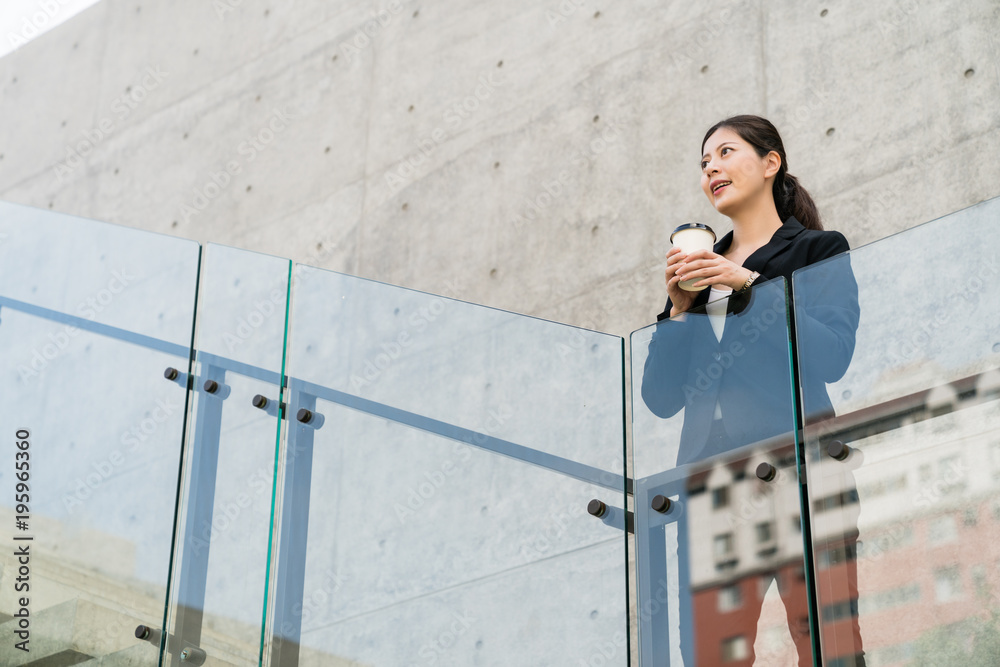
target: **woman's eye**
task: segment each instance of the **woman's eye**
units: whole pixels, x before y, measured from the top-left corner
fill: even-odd
[[[701,169],[703,169],[704,170],[707,165],[707,161],[703,161],[700,163]]]
[[[721,149],[720,154],[721,155],[726,155],[727,151],[733,150],[729,147],[725,147]]]

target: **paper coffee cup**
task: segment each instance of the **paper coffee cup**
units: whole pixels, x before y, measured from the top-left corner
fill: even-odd
[[[685,253],[690,253],[699,250],[712,250],[716,239],[716,234],[709,226],[699,223],[687,223],[677,227],[671,235],[670,239],[673,245],[680,248]],[[688,291],[699,291],[704,290],[706,286],[694,287],[694,283],[698,282],[701,278],[679,282],[681,289]]]

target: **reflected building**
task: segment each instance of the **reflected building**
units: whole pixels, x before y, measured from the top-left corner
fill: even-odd
[[[996,615],[1000,610],[1000,370],[995,369],[815,424],[807,434],[810,467],[813,555],[821,604],[818,609],[826,664],[841,667],[855,665],[854,623],[859,623],[867,665],[907,665],[920,655],[934,655],[960,665],[973,644],[1000,639]],[[769,628],[758,612],[772,578],[792,595],[781,599],[806,600],[799,501],[795,486],[769,485],[753,473],[758,461],[772,461],[780,474],[795,476],[795,449],[790,446],[743,454],[740,459],[719,461],[687,478],[687,493],[692,517],[690,551],[697,655],[711,664],[745,665],[758,628],[789,636],[785,618]],[[832,459],[825,449],[833,441],[845,442],[853,450],[844,462]],[[787,621],[807,625],[806,608],[795,608]],[[851,595],[848,571],[857,570],[858,595]],[[794,660],[794,650],[783,655]]]

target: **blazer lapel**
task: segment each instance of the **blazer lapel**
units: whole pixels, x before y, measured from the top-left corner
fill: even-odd
[[[777,277],[781,272],[768,271],[771,260],[785,250],[800,233],[805,231],[805,227],[793,217],[789,216],[779,229],[775,231],[769,242],[752,253],[743,264],[744,267],[762,274],[762,278],[771,279]],[[729,315],[740,315],[749,303],[750,292],[745,294],[734,294],[729,300],[727,311]],[[728,232],[715,247],[715,252],[722,255],[732,242],[732,232]],[[727,325],[724,330],[723,342],[727,342],[728,334],[732,335],[737,326],[728,326],[730,318],[727,317]]]
[[[748,257],[743,266],[751,270],[760,272],[765,277],[770,279],[778,276],[768,274],[767,268],[771,259],[788,247],[796,236],[805,230],[804,226],[791,215],[772,236],[771,240]]]

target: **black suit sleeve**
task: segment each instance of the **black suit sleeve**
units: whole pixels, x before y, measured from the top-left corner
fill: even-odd
[[[661,418],[668,418],[677,413],[685,404],[685,397],[682,386],[688,370],[689,351],[691,344],[691,330],[687,315],[681,315],[675,320],[661,320],[656,326],[647,349],[647,357],[644,364],[641,385],[641,395],[644,403],[652,413]],[[666,312],[669,316],[669,301]]]
[[[796,334],[803,384],[807,387],[820,383],[832,383],[844,376],[853,356],[860,317],[857,282],[851,268],[850,255],[842,254],[850,248],[842,233],[830,231],[817,235],[809,249],[809,264],[824,263],[797,270],[793,277]],[[825,260],[838,255],[835,259]]]

